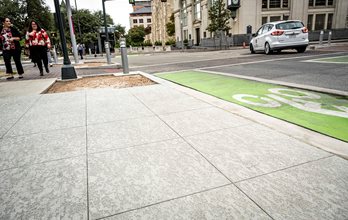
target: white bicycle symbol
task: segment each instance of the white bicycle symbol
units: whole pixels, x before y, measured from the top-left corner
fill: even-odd
[[[339,111],[327,109],[322,109],[322,104],[317,102],[305,100],[306,99],[317,100],[321,98],[319,95],[307,92],[294,90],[290,89],[280,88],[267,89],[273,94],[266,94],[267,97],[262,97],[254,95],[244,94],[238,94],[231,96],[235,99],[239,101],[247,104],[261,107],[265,107],[274,108],[279,107],[284,103],[301,110],[316,113],[347,118],[348,118],[348,107],[344,106],[331,105]],[[263,103],[255,102],[244,99],[249,98],[259,99],[263,101]],[[295,95],[282,92],[286,92],[297,93],[302,95]],[[283,98],[282,96],[288,97],[292,99]]]

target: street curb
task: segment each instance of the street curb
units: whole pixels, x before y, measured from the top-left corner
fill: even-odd
[[[231,113],[263,125],[276,131],[284,134],[305,143],[328,152],[335,154],[343,158],[348,159],[348,143],[316,132],[294,124],[281,120],[236,104],[229,102],[190,88],[171,82],[149,74],[139,71],[138,72],[142,75],[149,78],[157,83],[174,89],[180,91],[197,99],[224,110]]]
[[[301,89],[318,92],[334,95],[344,96],[348,96],[348,92],[344,91],[337,90],[324,88],[313,86],[306,85],[294,83],[289,83],[281,81],[264,79],[255,77],[246,76],[229,73],[220,72],[197,69],[192,70],[194,71],[198,71],[207,73],[218,74],[220,75],[233,77],[243,79],[255,81],[260,82],[273,84],[290,87],[294,88]]]

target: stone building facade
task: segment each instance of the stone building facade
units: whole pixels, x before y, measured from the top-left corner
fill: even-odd
[[[240,7],[237,11],[235,19],[230,19],[231,35],[246,34],[246,26],[252,25],[252,32],[254,32],[264,23],[272,21],[294,19],[303,21],[309,30],[335,29],[348,28],[348,0],[240,0]],[[183,39],[187,39],[196,45],[200,45],[201,40],[212,37],[212,33],[209,33],[206,29],[209,24],[208,11],[214,0],[174,0],[175,32],[176,41],[179,42]]]
[[[152,25],[152,16],[151,5],[151,1],[136,1],[136,3],[133,7],[133,12],[130,13],[129,21],[130,23],[130,28],[132,28],[138,26],[142,26],[145,28],[151,27]],[[145,36],[145,40],[150,40],[151,38],[151,34]]]
[[[173,10],[173,6],[174,0],[153,0],[152,3],[152,28],[151,33],[152,31],[152,36],[151,40],[153,44],[157,41],[158,41],[162,42],[162,46],[163,45],[170,39],[175,37],[172,37],[168,36],[166,29],[166,25],[169,21],[170,23],[170,18],[174,11]]]

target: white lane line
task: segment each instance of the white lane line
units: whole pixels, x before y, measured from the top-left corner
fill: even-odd
[[[268,62],[280,61],[284,60],[288,60],[302,58],[314,57],[328,55],[334,54],[338,54],[347,53],[345,52],[335,52],[337,53],[325,54],[321,54],[305,56],[290,57],[274,59],[265,60],[255,61],[247,62],[232,64],[227,64],[216,66],[207,67],[199,68],[197,69],[209,69],[222,67],[231,66],[235,66],[248,64],[252,64]]]

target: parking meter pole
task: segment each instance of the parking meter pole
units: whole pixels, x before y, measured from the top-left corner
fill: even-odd
[[[111,60],[110,49],[110,45],[108,41],[106,42],[105,43],[105,49],[107,60],[107,64],[111,64]]]
[[[332,31],[329,31],[328,40],[328,45],[331,45]]]
[[[323,40],[324,32],[322,29],[320,32],[319,44],[322,45],[323,44]]]
[[[56,46],[54,44],[53,49],[54,63],[57,64],[58,62],[57,54],[56,50]]]
[[[121,38],[120,41],[121,56],[122,62],[123,73],[125,74],[129,73],[128,61],[127,52],[126,43],[125,38]]]

